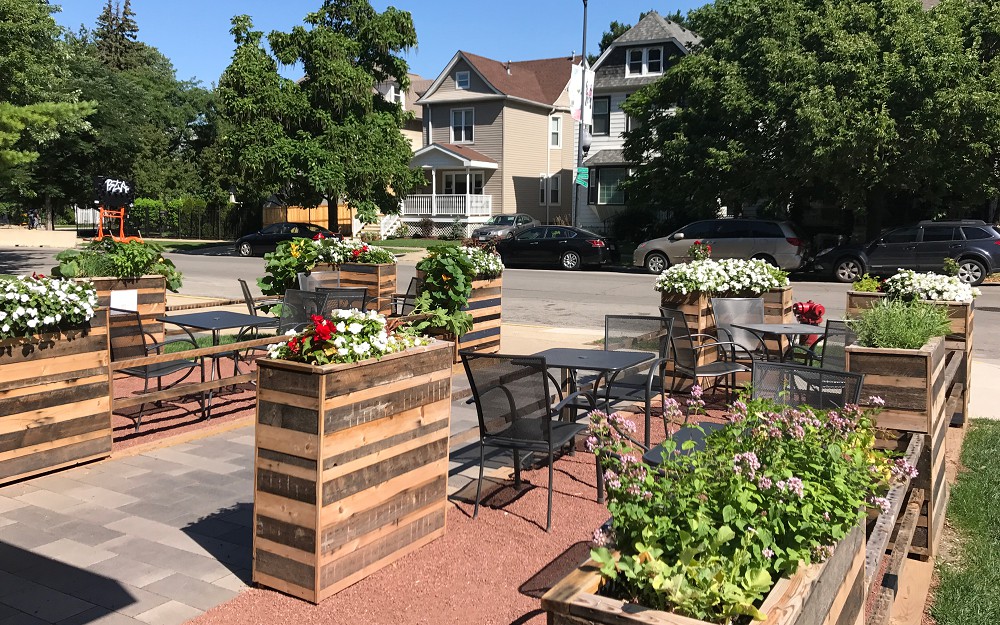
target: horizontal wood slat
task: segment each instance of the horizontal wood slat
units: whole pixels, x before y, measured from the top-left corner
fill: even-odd
[[[392,297],[396,293],[397,269],[396,264],[368,264],[344,263],[338,266],[328,265],[318,265],[312,269],[316,272],[339,272],[339,286],[344,288],[357,287],[366,287],[369,301],[375,303],[369,305],[369,309],[375,309],[381,314],[388,316],[392,313]]]

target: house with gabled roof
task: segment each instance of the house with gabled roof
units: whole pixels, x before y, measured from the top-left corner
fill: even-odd
[[[402,219],[411,226],[430,218],[439,233],[450,228],[456,217],[468,231],[494,214],[528,213],[545,223],[569,218],[571,210],[572,176],[576,153],[574,126],[569,110],[569,82],[573,63],[579,63],[579,56],[502,62],[459,50],[416,103],[423,107],[423,146],[416,151],[410,164],[425,171],[427,186],[403,200]]]
[[[589,168],[589,184],[586,205],[578,210],[578,226],[597,231],[606,231],[609,221],[625,204],[625,195],[619,184],[627,177],[634,165],[623,158],[624,132],[633,128],[635,123],[621,108],[622,103],[633,93],[645,86],[660,79],[670,66],[700,43],[699,36],[653,11],[645,15],[637,24],[617,38],[602,54],[592,68],[595,73],[593,123],[591,128],[592,144],[583,164]]]

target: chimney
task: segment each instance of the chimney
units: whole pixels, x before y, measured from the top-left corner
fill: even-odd
[[[506,64],[506,71],[508,75],[511,75],[511,62],[509,59]]]

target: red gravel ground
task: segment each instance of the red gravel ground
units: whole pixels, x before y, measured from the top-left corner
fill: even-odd
[[[475,483],[460,492],[448,514],[446,536],[401,559],[316,606],[265,588],[253,588],[190,622],[199,625],[271,625],[277,623],[367,625],[394,624],[542,624],[546,622],[538,600],[555,583],[588,558],[592,532],[610,517],[606,506],[596,503],[596,473],[594,456],[584,451],[558,458],[555,467],[552,532],[544,532],[547,491],[547,468],[522,472],[525,483],[519,494],[509,480],[492,491],[475,521],[471,517]],[[654,441],[662,438],[663,426],[654,419]]]

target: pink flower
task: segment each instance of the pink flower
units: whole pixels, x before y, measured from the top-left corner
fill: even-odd
[[[873,395],[869,397],[869,403],[874,406],[879,407],[885,407],[885,401],[881,397]]]
[[[768,559],[773,558],[774,554],[773,550],[769,549],[771,548],[766,548],[762,550],[762,553],[763,557],[768,558]]]

